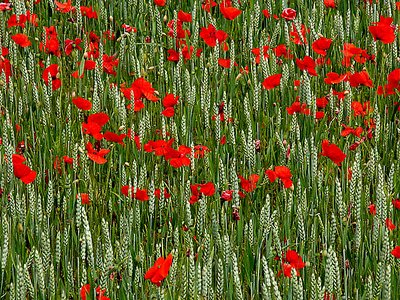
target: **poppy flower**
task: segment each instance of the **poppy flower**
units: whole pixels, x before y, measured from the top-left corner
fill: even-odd
[[[296,100],[297,101],[293,102],[291,106],[286,108],[287,111],[289,115],[293,115],[295,113],[304,114],[306,115],[310,115],[310,109],[308,108],[306,103],[300,103],[300,102]]]
[[[85,99],[81,97],[74,97],[72,100],[73,104],[79,109],[86,111],[91,109],[92,107],[92,103],[88,100]]]
[[[222,191],[221,196],[220,195],[221,200],[228,201],[228,202],[232,200],[233,198],[233,192],[235,191],[231,190],[224,190],[226,191]]]
[[[396,246],[391,252],[391,253],[395,258],[399,259],[400,257],[400,246]]]
[[[368,27],[369,31],[372,35],[375,41],[379,40],[383,43],[385,44],[389,44],[394,42],[396,37],[395,34],[395,26],[392,26],[392,21],[394,20],[390,17],[385,18],[387,17],[380,16],[380,21],[378,22],[373,23],[373,25]]]
[[[349,78],[350,86],[353,87],[358,87],[361,85],[363,85],[367,87],[373,87],[373,83],[367,72],[368,71],[362,70],[364,71],[353,73],[355,74],[351,74]]]
[[[344,124],[341,125],[345,128],[341,131],[341,136],[345,137],[351,134],[355,136],[360,137],[362,132],[363,132],[363,128],[360,126],[356,128],[354,128],[347,126]]]
[[[28,184],[32,183],[36,178],[36,171],[33,171],[29,166],[25,165],[25,163],[26,159],[21,155],[17,154],[13,154],[12,156],[13,172],[15,176],[23,182],[23,183]]]
[[[233,20],[239,16],[242,12],[240,9],[233,7],[229,4],[230,0],[223,0],[220,4],[219,9],[220,7],[220,11],[224,18],[229,20]]]
[[[88,300],[87,296],[91,294],[90,293],[92,289],[90,285],[91,284],[86,284],[82,286],[80,290],[80,295],[82,300]],[[99,285],[95,290],[96,300],[110,300],[110,298],[106,296],[105,297],[106,289],[101,289]]]
[[[14,42],[18,45],[24,48],[32,45],[27,35],[20,33],[18,34],[16,34],[11,37]]]
[[[317,76],[316,69],[315,71],[316,64],[314,60],[310,57],[309,56],[305,56],[302,60],[297,58],[296,59],[296,64],[299,68],[301,70],[306,70],[309,74],[313,76]]]
[[[211,150],[207,147],[203,145],[197,145],[195,146],[194,147],[194,157],[197,158],[202,158],[204,157],[206,152],[210,152]]]
[[[108,131],[106,131],[103,135],[103,136],[106,140],[110,142],[114,142],[119,144],[123,146],[125,145],[123,141],[123,140],[126,136],[126,134],[118,134]]]
[[[210,13],[211,8],[217,6],[217,3],[213,0],[204,0],[202,4],[202,9],[209,13]]]
[[[324,3],[325,7],[330,8],[336,8],[336,5],[334,0],[324,0]]]
[[[191,148],[184,145],[180,145],[177,151],[176,149],[170,148],[164,156],[164,158],[168,161],[171,166],[175,168],[179,168],[183,166],[189,166],[191,162],[191,161],[187,156],[191,154]]]
[[[369,212],[372,216],[373,216],[377,215],[375,214],[377,213],[375,204],[371,204],[368,206]]]
[[[156,6],[164,7],[166,4],[166,0],[154,0],[154,4],[158,5]]]
[[[330,47],[332,42],[332,39],[327,38],[323,37],[320,37],[320,38],[313,42],[312,45],[312,49],[318,54],[323,55],[321,56],[326,56],[327,52],[327,51]]]
[[[0,4],[0,11],[7,11],[12,10],[13,4],[11,3],[3,2],[1,3]]]
[[[289,33],[292,41],[297,45],[300,45],[307,44],[306,34],[310,32],[310,29],[307,29],[303,23],[301,26],[300,32],[301,36],[299,34],[294,24],[292,26],[292,31]]]
[[[260,176],[257,174],[254,174],[250,175],[248,180],[241,176],[242,175],[237,175],[240,180],[240,184],[242,189],[247,192],[251,192],[255,190],[256,188],[256,186]]]
[[[162,281],[168,276],[169,271],[172,264],[173,257],[171,253],[164,259],[163,257],[159,257],[155,262],[153,266],[148,269],[144,276],[145,280],[149,280],[154,284],[158,286],[160,286]]]
[[[82,16],[87,17],[89,19],[96,19],[98,18],[97,13],[98,12],[94,11],[92,6],[88,7],[84,6],[80,6],[80,9]]]
[[[127,197],[129,197],[129,196],[133,199],[135,199],[141,201],[148,201],[149,199],[149,197],[146,189],[141,189],[137,188],[136,191],[136,193],[134,193],[134,188],[135,187],[126,185],[121,187],[121,193]]]
[[[87,154],[89,158],[90,159],[96,163],[99,164],[103,164],[107,162],[107,161],[108,160],[103,157],[108,154],[111,151],[108,149],[102,149],[96,150],[90,142],[89,141],[86,145]]]
[[[51,64],[50,66],[45,69],[44,70],[42,74],[42,78],[47,86],[49,84],[49,80],[51,80],[52,88],[53,91],[59,89],[61,86],[61,81],[59,78],[59,66],[56,64]]]
[[[79,193],[78,195],[77,193],[76,199],[79,199],[80,197],[82,205],[89,205],[90,203],[89,195],[86,193]]]
[[[188,22],[188,23],[192,22],[192,17],[191,13],[184,12],[183,10],[180,10],[177,15],[179,21],[184,22]]]
[[[357,101],[353,101],[351,104],[351,107],[353,111],[355,117],[360,116],[364,117],[369,114],[373,112],[373,108],[370,105],[370,101],[367,101],[362,104],[361,103]]]
[[[282,76],[282,74],[274,74],[264,79],[262,85],[266,90],[270,90],[280,85],[280,81]]]
[[[300,277],[300,273],[299,270],[303,269],[305,266],[305,262],[304,264],[302,257],[295,251],[290,249],[286,251],[286,254],[283,260],[282,266],[283,270],[284,276],[289,278],[292,276],[291,272],[292,268],[296,270],[296,275]]]
[[[393,199],[392,202],[393,206],[398,210],[400,210],[400,199]]]
[[[281,17],[287,20],[294,20],[296,17],[296,10],[295,10],[291,8],[285,8],[282,12]]]
[[[157,199],[160,199],[161,197],[161,191],[158,187],[156,190],[155,188],[154,194]],[[171,197],[171,193],[170,195],[165,187],[164,189],[164,193],[163,191],[164,199],[167,199]]]
[[[323,140],[322,143],[322,151],[321,155],[330,158],[337,166],[341,166],[341,164],[344,160],[346,158],[346,154],[344,154],[338,146],[332,143],[332,144],[327,140]]]
[[[87,123],[83,122],[82,125],[82,129],[84,134],[89,134],[93,136],[96,140],[100,140],[104,137],[103,136],[100,131],[101,131],[102,127],[109,121],[109,117],[106,113],[100,112],[101,113],[96,113],[88,116]]]
[[[190,186],[191,192],[192,194],[189,200],[189,203],[192,204],[196,203],[200,198],[201,195],[209,196],[213,196],[215,193],[215,185],[211,182],[206,182],[208,183],[200,184],[194,184]]]
[[[56,10],[62,13],[67,13],[75,11],[76,8],[73,6],[72,5],[72,0],[68,0],[67,2],[63,3],[57,1],[53,2],[56,4]]]
[[[113,56],[108,56],[107,54],[103,54],[103,71],[108,74],[115,76],[116,76],[117,72],[113,69],[118,66],[119,62],[119,59],[117,59]]]
[[[71,54],[74,49],[78,50],[82,50],[81,46],[80,48],[81,39],[77,38],[75,40],[67,39],[65,40],[64,49],[65,54],[68,56]]]
[[[285,188],[290,188],[294,185],[291,179],[292,175],[290,170],[288,167],[284,166],[276,166],[273,171],[270,169],[265,171],[265,173],[268,177],[271,183],[275,181],[277,178],[281,179],[282,183],[283,183]]]
[[[261,50],[262,48],[263,56],[264,60],[268,58],[269,58],[268,49],[269,51],[269,46],[264,46],[259,48],[254,48],[250,51],[255,55],[255,60],[256,64],[259,64],[260,62],[261,54]]]
[[[386,218],[385,222],[386,226],[389,231],[393,231],[396,227],[393,223],[391,219],[390,218]]]
[[[4,72],[6,77],[6,81],[8,84],[11,74],[11,65],[10,60],[5,57],[9,54],[9,52],[8,48],[4,47],[1,48],[0,63],[0,75]]]
[[[137,79],[130,85],[132,86],[127,88],[123,87],[122,86],[121,90],[126,98],[132,100],[138,100],[143,97],[153,102],[155,102],[159,100],[159,98],[153,94],[157,91],[152,87],[152,84],[143,78],[141,77]],[[134,99],[131,99],[131,94],[132,94]],[[136,107],[135,110],[136,112]]]
[[[205,43],[211,47],[215,47],[217,40],[220,44],[223,42],[228,38],[228,34],[222,30],[216,30],[216,28],[211,24],[209,24],[207,28],[203,27],[202,27],[200,32],[200,36],[204,41]]]
[[[324,80],[325,83],[330,85],[333,84],[337,84],[341,82],[347,78],[347,74],[339,75],[338,73],[332,72],[330,72],[325,75],[328,77],[324,78]]]

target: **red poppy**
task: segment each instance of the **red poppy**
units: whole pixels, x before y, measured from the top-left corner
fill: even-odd
[[[20,33],[18,34],[16,34],[11,37],[14,42],[18,45],[24,48],[32,45],[27,35]]]
[[[59,78],[59,66],[56,64],[51,64],[50,66],[45,69],[44,70],[42,74],[42,78],[47,86],[49,84],[49,80],[51,79],[52,89],[53,91],[59,89],[61,86],[61,81]]]
[[[373,23],[373,25],[368,27],[369,31],[372,35],[375,41],[379,40],[383,42],[381,43],[387,44],[392,43],[394,42],[396,37],[395,34],[395,26],[392,26],[392,21],[394,20],[390,17],[385,18],[387,17],[380,16],[380,21],[378,22]]]
[[[213,0],[204,0],[202,4],[202,9],[209,13],[210,13],[211,8],[217,6],[217,3]]]
[[[370,204],[368,207],[369,211],[370,214],[374,216],[375,216],[377,212],[376,210],[376,206],[374,204]]]
[[[370,105],[370,101],[367,101],[362,104],[361,103],[357,101],[353,101],[351,105],[351,107],[353,111],[355,117],[360,116],[364,117],[373,112],[373,108]]]
[[[268,58],[269,58],[268,52],[269,48],[269,46],[264,46],[260,48],[254,48],[250,51],[255,55],[255,59],[257,65],[258,64],[260,63],[261,52],[261,48],[262,49],[263,55],[264,60]]]
[[[397,226],[393,224],[391,219],[390,218],[386,218],[385,222],[386,226],[389,231],[393,231],[396,227]]]
[[[166,5],[166,0],[154,0],[154,4],[156,4],[158,6],[162,7]]]
[[[332,39],[327,38],[323,37],[320,37],[320,38],[313,42],[312,45],[312,49],[318,54],[323,55],[321,56],[326,56],[327,52],[327,51],[330,47],[332,42]]]
[[[315,71],[316,64],[314,60],[310,57],[309,56],[305,56],[303,59],[303,60],[296,58],[296,64],[299,68],[301,70],[306,70],[309,74],[313,76],[317,76],[316,69]]]
[[[108,154],[111,151],[108,149],[102,149],[96,150],[90,142],[89,141],[86,145],[87,154],[89,158],[90,159],[96,163],[99,164],[103,164],[107,162],[107,161],[108,160],[103,157]]]
[[[91,294],[90,293],[92,289],[90,285],[91,284],[86,284],[82,286],[80,290],[80,295],[82,300],[88,300],[87,296]],[[110,300],[110,298],[106,296],[105,297],[106,289],[101,289],[99,285],[95,290],[96,300]]]
[[[149,199],[149,197],[146,189],[141,189],[137,188],[136,191],[136,193],[134,193],[134,188],[135,187],[126,185],[121,187],[121,193],[127,197],[129,197],[129,196],[133,199],[135,199],[141,201],[148,201]]]
[[[156,190],[155,188],[154,194],[157,199],[160,199],[161,197],[161,190],[157,188]],[[167,199],[171,197],[171,193],[170,195],[165,187],[163,194],[164,195],[164,199]]]
[[[65,40],[65,44],[64,51],[67,56],[69,56],[75,48],[77,50],[82,50],[81,46],[80,48],[81,39],[77,38],[74,40],[67,39]]]
[[[363,70],[364,71],[353,73],[355,74],[351,74],[349,78],[350,86],[354,87],[358,87],[361,85],[363,85],[369,87],[373,87],[373,83],[368,74],[367,71]]]
[[[225,201],[231,201],[233,198],[233,192],[235,191],[231,190],[224,190],[226,191],[222,191],[220,198]]]
[[[223,17],[229,20],[233,20],[239,16],[242,12],[240,9],[236,8],[231,6],[230,1],[231,0],[223,0],[219,6],[221,14],[223,15]]]
[[[122,86],[121,90],[126,98],[132,100],[138,100],[143,97],[153,102],[155,102],[159,100],[159,98],[153,94],[157,91],[152,87],[152,84],[141,77],[141,78],[136,79],[131,85],[132,86],[127,88],[123,87]],[[133,94],[133,99],[131,99],[131,94]],[[136,108],[135,106],[135,111],[137,111]]]
[[[80,9],[82,16],[88,17],[86,18],[91,19],[96,19],[98,18],[97,13],[98,12],[94,11],[92,6],[88,7],[82,6],[80,6]]]
[[[337,73],[333,72],[329,72],[328,74],[327,72],[327,77],[323,79],[326,84],[332,85],[330,84],[337,84],[341,82],[346,79],[347,75],[347,74],[340,75]]]
[[[275,56],[280,57],[289,58],[287,59],[293,58],[292,54],[290,53],[290,49],[287,49],[286,45],[284,44],[279,44],[281,45],[277,45],[273,50],[275,54]]]
[[[103,54],[103,71],[108,74],[115,76],[117,75],[116,71],[113,69],[118,66],[119,63],[119,59],[117,59],[113,56],[108,56],[107,54]]]
[[[5,57],[9,54],[9,52],[8,48],[2,47],[1,51],[0,62],[0,75],[4,72],[6,77],[6,81],[8,84],[11,74],[11,65],[10,60]]]
[[[396,246],[391,252],[391,253],[395,258],[399,259],[400,257],[400,246]]]
[[[76,8],[73,6],[72,5],[72,0],[68,0],[67,2],[63,3],[61,3],[57,1],[55,1],[56,7],[57,5],[56,10],[62,13],[66,13],[75,11]]]
[[[322,143],[322,151],[321,155],[329,158],[339,167],[346,157],[346,153],[345,155],[338,146],[332,143],[332,144],[327,140],[323,140]]]
[[[210,152],[211,150],[207,147],[203,145],[197,145],[195,146],[194,147],[194,157],[197,158],[202,158],[204,157],[206,152]]]
[[[300,102],[296,100],[297,101],[293,102],[291,106],[286,108],[287,111],[289,115],[293,115],[295,113],[304,114],[306,115],[310,115],[310,109],[308,108],[306,103],[300,103]]]
[[[290,170],[288,167],[284,166],[276,166],[273,171],[270,169],[265,171],[265,173],[268,177],[270,181],[270,182],[274,182],[277,178],[281,179],[282,183],[283,183],[285,188],[290,188],[294,185],[291,179],[292,175]]]
[[[298,271],[302,269],[305,267],[305,263],[304,263],[302,258],[296,251],[288,249],[286,252],[285,258],[283,260],[283,264],[282,264],[284,276],[286,277],[290,277],[292,276],[291,272],[292,268],[296,270],[296,275],[300,277],[300,272]]]
[[[179,21],[184,22],[190,22],[188,23],[192,22],[192,17],[191,13],[184,12],[183,10],[180,10],[177,15]]]
[[[240,184],[242,189],[247,192],[251,192],[255,190],[256,188],[256,186],[260,176],[256,174],[251,174],[248,180],[241,176],[242,175],[237,175],[240,180]]]
[[[118,134],[108,131],[106,131],[103,135],[103,136],[106,140],[110,142],[114,142],[119,144],[123,146],[125,145],[123,141],[123,139],[128,135],[124,134]]]
[[[7,3],[6,1],[1,3],[0,4],[0,11],[7,11],[12,10],[13,6],[13,4],[11,3]]]
[[[330,8],[336,8],[336,5],[334,0],[324,0],[324,3],[325,7]]]
[[[266,78],[265,78],[262,84],[263,86],[266,90],[270,90],[280,85],[280,81],[282,76],[282,74],[275,74],[270,76]]]
[[[86,111],[91,109],[92,107],[92,103],[88,100],[85,99],[81,97],[74,97],[72,100],[73,104],[79,109]]]
[[[223,42],[228,38],[228,34],[222,30],[216,30],[216,28],[211,24],[209,24],[207,28],[203,27],[202,27],[200,32],[200,36],[204,41],[206,44],[212,47],[215,47],[217,40],[220,44]]]
[[[82,125],[82,129],[84,134],[89,134],[93,136],[96,140],[100,140],[104,137],[103,136],[100,131],[101,131],[102,127],[109,121],[109,117],[106,113],[100,112],[101,113],[96,113],[89,116],[87,120],[87,123],[83,122]]]
[[[289,33],[292,41],[296,44],[299,45],[307,44],[306,34],[311,31],[309,30],[311,29],[307,29],[303,23],[301,26],[301,30],[300,28],[301,37],[299,34],[294,24],[292,26],[292,31]]]
[[[90,203],[89,195],[86,193],[79,193],[78,195],[77,193],[76,199],[81,199],[81,204],[84,205],[89,205]]]
[[[393,206],[397,209],[400,210],[400,199],[393,199],[392,202]]]
[[[37,173],[25,164],[26,159],[21,155],[17,154],[13,154],[12,156],[13,170],[14,175],[23,182],[23,183],[28,184],[32,183],[35,179]]]
[[[172,264],[173,257],[170,253],[165,259],[162,257],[158,258],[155,262],[153,266],[148,269],[144,276],[145,280],[149,280],[154,284],[158,286],[160,286],[162,281],[168,276],[169,271]]]
[[[168,150],[164,157],[169,163],[172,167],[177,168],[179,168],[183,166],[189,166],[191,162],[189,158],[188,157],[191,153],[191,148],[183,145],[181,145],[177,150],[170,148]]]
[[[285,8],[282,12],[281,17],[287,20],[294,20],[296,18],[296,14],[297,14],[295,10],[291,8]]]
[[[352,128],[343,124],[341,125],[345,128],[341,131],[341,136],[345,137],[351,134],[355,136],[360,137],[362,132],[363,132],[363,128],[360,126],[356,128]]]

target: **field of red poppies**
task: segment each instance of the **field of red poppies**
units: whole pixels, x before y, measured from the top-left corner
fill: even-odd
[[[202,0],[198,1],[154,0],[87,1],[79,0],[11,0],[0,3],[0,299],[224,299],[314,299],[328,300],[351,299],[400,299],[400,3],[392,0],[301,0],[285,1],[237,0]]]

